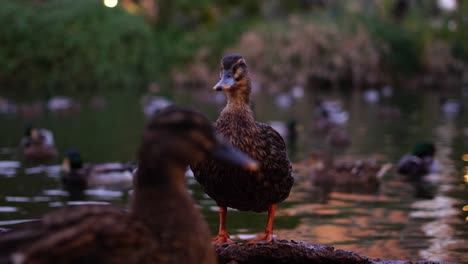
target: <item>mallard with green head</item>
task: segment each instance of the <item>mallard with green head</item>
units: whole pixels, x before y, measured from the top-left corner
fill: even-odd
[[[129,188],[132,186],[133,172],[136,168],[136,164],[128,163],[120,163],[116,162],[112,163],[99,163],[101,164],[84,163],[79,152],[74,149],[68,149],[62,165],[62,182],[67,189],[71,189],[82,190],[87,188],[100,187],[105,187],[123,189]]]
[[[230,168],[212,160],[202,162],[193,167],[195,177],[210,197],[215,200],[219,207],[220,222],[218,235],[214,240],[218,243],[226,242],[232,243],[226,230],[225,225],[227,206],[242,211],[264,212],[268,210],[268,220],[264,233],[249,242],[255,242],[263,240],[270,242],[273,238],[273,220],[277,204],[283,201],[288,197],[294,181],[292,174],[292,167],[287,155],[286,145],[279,133],[266,124],[255,121],[250,105],[251,83],[245,59],[239,55],[227,55],[221,61],[221,79],[213,88],[217,91],[225,91],[227,95],[227,103],[216,122],[216,130],[230,143],[259,162],[259,170],[255,172],[249,172],[234,168]]]
[[[422,177],[431,172],[436,170],[436,163],[434,159],[436,149],[433,143],[429,142],[423,142],[415,145],[411,153],[403,156],[399,161],[397,167],[397,172],[408,177],[408,180],[413,181],[421,181]]]
[[[187,166],[208,157],[241,167],[254,167],[256,163],[245,155],[218,141],[210,121],[203,115],[189,110],[171,107],[153,116],[145,127],[138,153],[138,168],[134,181],[134,195],[129,212],[107,205],[86,205],[63,208],[46,215],[42,220],[4,234],[0,238],[0,263],[216,263],[216,257],[209,238],[209,230],[192,198],[186,190],[184,174]]]

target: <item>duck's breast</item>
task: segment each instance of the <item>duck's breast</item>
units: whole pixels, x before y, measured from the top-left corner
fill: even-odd
[[[228,124],[217,122],[217,132],[224,136],[227,141],[259,162],[260,166],[260,170],[255,173],[247,172],[241,169],[224,166],[213,161],[202,162],[194,168],[195,176],[200,183],[204,188],[205,192],[216,201],[218,205],[230,207],[245,211],[266,211],[269,205],[281,202],[288,197],[291,188],[294,181],[291,172],[291,166],[284,141],[278,133],[270,127],[262,123],[254,123],[249,126],[243,123],[230,123]]]

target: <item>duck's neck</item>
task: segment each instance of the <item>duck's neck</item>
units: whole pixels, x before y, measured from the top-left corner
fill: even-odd
[[[144,161],[139,163],[138,169],[134,178],[135,194],[140,190],[145,190],[147,189],[160,191],[181,192],[185,191],[185,177],[184,179],[185,172],[185,168],[175,163],[168,160],[163,159],[160,161],[149,161],[151,160]],[[146,166],[140,166],[143,164],[151,164]]]
[[[167,166],[163,166],[156,170],[152,170],[151,167],[138,168],[137,174],[135,178],[135,190],[131,205],[131,215],[149,227],[154,236],[169,233],[164,230],[169,230],[176,227],[172,226],[178,221],[177,210],[179,209],[184,211],[193,210],[193,202],[185,187],[185,177],[184,179],[185,168]]]
[[[227,91],[227,103],[221,114],[227,116],[227,115],[231,116],[233,115],[238,116],[242,116],[243,120],[254,122],[253,113],[250,106],[250,85],[248,85],[247,89],[237,89],[233,91]]]

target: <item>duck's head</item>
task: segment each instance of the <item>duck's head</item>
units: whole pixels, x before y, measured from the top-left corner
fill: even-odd
[[[34,128],[32,125],[33,124],[29,124],[29,123],[25,125],[24,134],[25,137],[31,137],[32,132]]]
[[[192,165],[207,158],[211,158],[223,163],[243,168],[247,170],[257,170],[258,166],[256,162],[243,153],[226,144],[215,134],[212,123],[205,116],[200,113],[174,106],[170,106],[158,112],[153,116],[144,129],[143,136],[138,155],[139,164],[138,167],[137,183],[141,181],[157,182],[156,175],[148,175],[157,173],[166,174],[175,171],[185,170],[188,165]]]
[[[247,66],[245,60],[241,55],[233,54],[224,56],[221,62],[220,81],[212,88],[217,91],[238,92],[244,92],[248,94],[250,93],[250,82],[248,74]]]
[[[429,157],[433,157],[436,151],[436,149],[433,143],[428,142],[424,142],[416,145],[414,147],[412,151],[412,154],[421,158]]]
[[[83,164],[80,153],[76,150],[74,149],[70,149],[66,151],[66,156],[62,164],[62,169],[67,172],[68,172],[73,169],[79,169],[83,167]]]

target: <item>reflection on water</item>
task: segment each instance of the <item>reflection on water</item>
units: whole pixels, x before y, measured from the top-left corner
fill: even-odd
[[[319,96],[305,91],[302,97],[283,93],[276,99],[260,90],[254,96],[256,117],[263,122],[274,121],[288,133],[288,121],[294,120],[297,134],[289,149],[294,165],[296,182],[288,200],[280,205],[275,221],[276,235],[281,238],[307,241],[314,244],[328,244],[344,249],[354,250],[372,257],[415,260],[426,259],[468,263],[468,201],[467,197],[468,165],[460,159],[468,151],[468,128],[462,126],[466,124],[467,116],[441,115],[438,96],[431,93],[415,96],[394,94],[393,98],[383,97],[377,102],[366,104],[365,96],[357,93],[349,95]],[[131,194],[126,190],[99,188],[89,189],[70,201],[68,192],[61,187],[59,174],[60,166],[37,166],[21,162],[14,148],[17,144],[26,120],[19,116],[0,116],[1,126],[10,128],[0,130],[0,227],[11,227],[25,220],[36,219],[54,207],[92,203],[126,205]],[[90,162],[129,161],[133,160],[144,118],[140,95],[109,95],[106,107],[98,112],[83,106],[79,113],[71,115],[41,114],[35,122],[53,131],[56,138],[56,144],[61,152],[71,147],[79,149],[85,160]],[[394,173],[393,164],[416,143],[422,140],[432,140],[436,143],[439,172],[426,176],[421,184],[409,183]],[[235,239],[248,240],[264,229],[266,215],[229,210],[227,228]],[[331,116],[346,113],[346,122],[331,125],[339,128],[350,140],[346,146],[333,146],[327,130],[318,129],[325,123],[317,113],[317,102],[332,102],[341,98],[339,108],[330,108]],[[189,188],[205,216],[213,232],[217,231],[218,209],[214,201],[204,195],[189,170],[186,177]],[[207,103],[207,99],[218,95],[200,93],[193,99],[187,99],[187,95],[178,95],[170,101],[199,108],[214,120],[224,103]],[[331,157],[320,162],[311,160],[318,150],[326,150]],[[463,177],[460,167],[466,165]]]
[[[456,239],[456,232],[452,226],[459,221],[459,211],[456,207],[460,201],[447,195],[456,187],[453,183],[454,176],[458,174],[453,161],[450,157],[452,153],[451,146],[455,137],[456,129],[453,118],[449,118],[436,128],[437,158],[441,165],[439,173],[428,175],[427,179],[436,184],[439,188],[437,189],[433,199],[413,202],[412,206],[415,210],[410,215],[411,217],[427,219],[428,221],[422,225],[421,229],[429,238],[429,246],[425,249],[420,251],[420,255],[425,258],[430,259],[453,260],[451,252],[464,249],[460,246],[468,241],[461,239]]]

